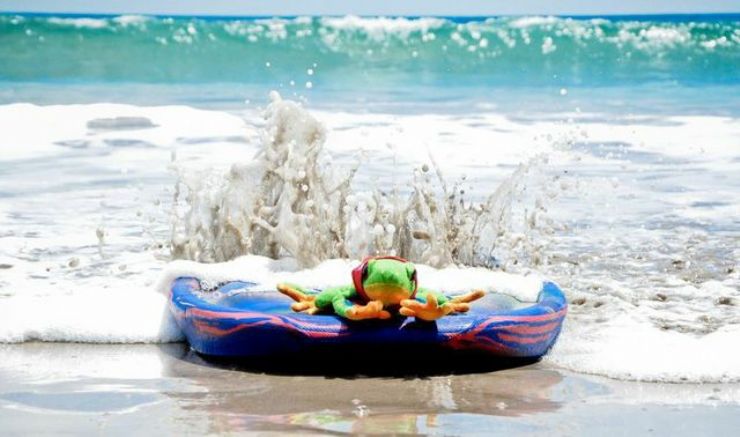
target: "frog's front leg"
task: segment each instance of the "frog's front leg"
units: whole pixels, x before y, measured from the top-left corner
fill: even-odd
[[[392,316],[388,311],[384,310],[382,302],[378,301],[371,301],[364,305],[360,305],[354,302],[359,296],[352,284],[344,287],[338,287],[328,290],[332,292],[325,294],[322,292],[317,299],[317,307],[322,308],[332,306],[336,314],[342,317],[352,320],[377,319],[387,319]]]
[[[447,298],[444,294],[425,289],[419,288],[415,299],[407,299],[402,301],[399,313],[403,315],[429,321],[433,321],[453,312],[467,312],[470,308],[469,303],[482,297],[484,292],[477,290],[451,299]]]
[[[377,300],[375,301],[371,301],[364,305],[353,304],[351,307],[347,308],[344,317],[353,320],[376,319],[388,319],[392,316],[389,311],[383,309],[383,303]],[[348,301],[344,301],[341,305],[346,306]],[[336,303],[335,305],[335,311],[337,308]],[[341,314],[337,310],[337,314]]]

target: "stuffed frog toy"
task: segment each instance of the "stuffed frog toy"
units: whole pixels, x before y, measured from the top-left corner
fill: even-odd
[[[388,256],[368,258],[352,271],[353,284],[328,288],[316,294],[307,293],[302,287],[292,284],[278,284],[277,289],[295,301],[291,307],[294,311],[315,314],[321,312],[332,311],[339,316],[350,320],[385,319],[392,317],[392,311],[408,317],[413,317],[427,321],[433,321],[449,314],[469,311],[469,303],[482,297],[485,293],[479,289],[460,296],[449,298],[441,293],[418,287],[416,267],[402,258]]]

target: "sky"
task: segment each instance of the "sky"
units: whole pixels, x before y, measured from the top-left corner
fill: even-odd
[[[715,13],[740,12],[740,0],[579,0],[505,0],[366,0],[362,1],[340,0],[257,0],[250,1],[224,0],[0,0],[0,12],[25,12],[135,14],[218,15],[343,15],[347,14],[362,15],[445,15],[449,16],[480,15],[600,15],[623,14],[687,13]]]

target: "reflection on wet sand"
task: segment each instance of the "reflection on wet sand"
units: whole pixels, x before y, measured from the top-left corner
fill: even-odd
[[[277,365],[273,371],[263,363],[212,363],[191,352],[185,344],[149,345],[114,345],[38,343],[0,345],[0,434],[5,435],[35,435],[44,434],[167,435],[270,432],[300,434],[330,434],[354,432],[364,434],[487,434],[494,430],[499,434],[600,435],[608,428],[620,434],[644,434],[651,430],[660,435],[688,436],[699,434],[732,435],[737,426],[737,396],[740,386],[731,384],[656,384],[624,382],[562,372],[541,363],[509,368],[471,363],[446,363],[422,356],[415,362],[403,361],[394,353],[357,360],[358,356],[332,357],[336,362],[323,372],[303,356]],[[287,372],[290,367],[303,371]]]
[[[554,411],[560,407],[553,390],[563,379],[557,371],[526,368],[512,368],[495,372],[455,375],[417,376],[413,366],[422,366],[423,362],[392,361],[394,366],[408,366],[410,377],[319,376],[255,373],[221,363],[216,367],[191,351],[183,350],[180,361],[173,361],[166,371],[183,376],[181,372],[186,369],[189,381],[200,386],[202,390],[171,393],[184,408],[207,412],[210,422],[209,431],[216,432],[247,430],[277,430],[374,433],[386,434],[443,432],[455,430],[476,432],[482,424],[504,417],[514,417]],[[346,359],[347,366],[355,360]]]

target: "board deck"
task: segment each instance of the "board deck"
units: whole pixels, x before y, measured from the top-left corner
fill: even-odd
[[[566,299],[558,286],[551,282],[544,282],[536,303],[523,303],[505,294],[489,293],[473,305],[468,313],[447,316],[434,322],[427,322],[401,316],[386,320],[349,321],[332,314],[311,315],[293,312],[290,308],[291,300],[274,290],[261,290],[253,283],[246,281],[228,282],[205,291],[196,277],[182,277],[175,280],[171,287],[170,308],[192,348],[200,354],[222,357],[265,357],[298,353],[311,353],[311,349],[332,349],[336,351],[361,345],[409,346],[463,350],[474,350],[501,357],[538,358],[545,354],[557,339],[567,310]]]

